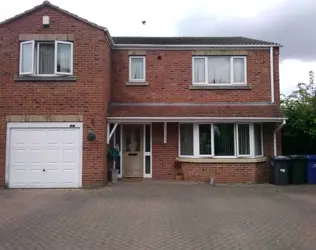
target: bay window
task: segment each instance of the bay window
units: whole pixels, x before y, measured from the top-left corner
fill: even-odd
[[[179,125],[179,156],[196,157],[213,157],[217,158],[224,157],[224,158],[231,157],[257,157],[263,155],[262,125],[259,123],[224,123],[200,124],[184,123]]]
[[[50,41],[46,42],[29,41],[25,41],[20,43],[20,75],[32,75],[43,76],[66,75],[73,75],[73,43],[69,42],[61,41]]]
[[[193,79],[193,84],[219,84],[217,85],[226,84],[246,84],[247,82],[246,77],[247,79],[246,56],[212,56],[204,57],[200,56],[198,57],[193,57],[193,65],[192,69],[193,73],[192,75]]]

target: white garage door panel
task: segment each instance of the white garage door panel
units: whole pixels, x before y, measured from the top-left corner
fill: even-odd
[[[10,145],[9,146],[9,187],[24,188],[60,188],[81,187],[81,161],[82,133],[80,127],[70,128],[71,127],[53,128],[49,127],[29,128],[13,128],[9,130]],[[46,126],[50,123],[45,123]]]

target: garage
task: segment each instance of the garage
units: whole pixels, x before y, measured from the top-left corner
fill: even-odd
[[[9,188],[79,188],[82,184],[82,123],[75,122],[71,123],[60,122],[56,123],[47,122],[43,123],[38,122],[34,123],[28,122],[20,123],[7,123],[7,136],[6,179]]]

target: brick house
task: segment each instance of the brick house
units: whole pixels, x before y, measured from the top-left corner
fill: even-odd
[[[109,147],[118,147],[121,155],[113,164],[122,178],[138,178],[175,179],[176,171],[182,171],[186,180],[209,181],[212,176],[216,182],[265,182],[267,157],[280,154],[281,144],[279,130],[286,119],[280,111],[279,86],[279,44],[240,37],[112,37],[107,29],[81,18],[45,1],[41,5],[0,23],[0,185],[12,188],[52,188],[100,186],[107,183],[106,175],[108,167],[106,156]],[[181,166],[180,170],[174,168],[176,160]]]

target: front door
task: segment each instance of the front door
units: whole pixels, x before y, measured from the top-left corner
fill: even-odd
[[[123,177],[143,177],[143,135],[142,131],[143,125],[130,125],[128,124],[123,126],[123,146],[122,150],[123,162]]]

